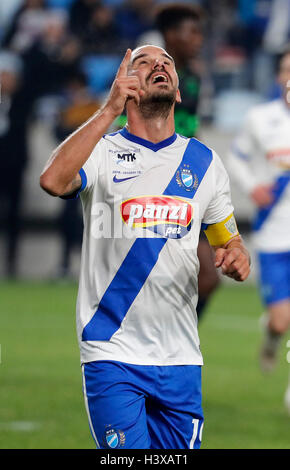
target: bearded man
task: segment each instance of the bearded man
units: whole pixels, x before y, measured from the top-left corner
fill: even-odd
[[[176,135],[174,125],[174,105],[181,100],[174,60],[164,49],[153,46],[144,46],[132,51],[128,49],[118,71],[109,96],[101,110],[62,143],[53,153],[40,178],[41,187],[53,196],[74,197],[80,194],[83,207],[84,230],[77,310],[77,327],[81,356],[84,395],[91,432],[98,448],[180,449],[200,447],[203,425],[203,415],[201,403],[201,367],[203,362],[198,339],[196,307],[198,294],[197,279],[199,268],[197,247],[201,226],[215,250],[215,264],[225,274],[238,281],[244,281],[249,273],[249,256],[238,232],[231,203],[228,176],[217,154],[197,140]],[[125,128],[113,134],[104,134],[126,105],[128,122]]]

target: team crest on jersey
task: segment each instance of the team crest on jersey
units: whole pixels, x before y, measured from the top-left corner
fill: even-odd
[[[182,238],[190,231],[193,217],[193,206],[187,201],[183,199],[175,197],[162,195],[164,196],[144,196],[129,199],[121,203],[120,209],[123,222],[131,228],[135,228],[139,227],[150,230],[166,238]]]
[[[186,191],[190,191],[197,188],[199,183],[198,180],[197,175],[192,173],[191,169],[190,169],[189,165],[184,165],[183,167],[178,169],[176,173],[176,180],[179,186],[184,187]]]
[[[108,428],[105,432],[105,434],[103,440],[103,446],[107,448],[111,448],[114,449],[119,448],[124,446],[125,442],[125,436],[124,432],[120,430],[116,430],[110,426],[108,426]]]

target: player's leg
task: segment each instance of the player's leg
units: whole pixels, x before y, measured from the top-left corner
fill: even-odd
[[[132,372],[129,365],[116,362],[104,361],[97,361],[84,364],[82,367],[83,373],[83,389],[86,407],[88,415],[90,428],[93,437],[98,448],[103,448],[150,449],[150,440],[147,427],[145,404],[145,397],[140,384]]]
[[[269,329],[275,332],[279,335],[283,335],[288,329],[290,325],[290,299],[286,299],[268,306],[269,316],[269,320],[268,325]]]
[[[198,279],[198,295],[197,314],[200,321],[200,319],[202,314],[210,297],[214,290],[219,286],[220,280],[216,269],[214,265],[214,256],[213,251],[209,244],[207,239],[203,232],[201,232],[197,251],[198,259],[199,257],[200,269]]]
[[[271,371],[275,367],[277,358],[277,352],[283,336],[288,330],[290,323],[290,300],[282,300],[279,302],[268,305],[267,312],[268,316],[264,328],[264,338],[261,350],[261,366],[264,371]]]
[[[158,449],[196,449],[200,448],[203,428],[203,415],[201,403],[201,366],[166,366],[164,367],[157,367],[159,376],[156,383],[156,394],[154,400],[146,402],[148,428],[151,440],[151,448]]]
[[[267,318],[264,327],[264,337],[261,349],[260,356],[261,367],[263,371],[268,371],[272,370],[276,363],[277,353],[282,336],[286,333],[290,325],[290,253],[284,253],[272,254],[270,253],[259,253],[261,295],[267,310]]]

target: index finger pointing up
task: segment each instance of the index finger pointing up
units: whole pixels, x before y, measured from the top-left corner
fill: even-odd
[[[120,65],[116,75],[116,78],[123,77],[127,76],[127,69],[130,62],[132,51],[131,49],[127,49],[126,53]]]

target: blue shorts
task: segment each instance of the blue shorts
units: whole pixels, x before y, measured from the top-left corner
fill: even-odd
[[[90,430],[98,448],[125,449],[196,449],[200,448],[203,425],[203,414],[201,404],[201,366],[182,365],[178,366],[141,366],[112,361],[96,361],[82,365],[83,377],[83,391],[89,420]]]
[[[290,252],[272,253],[259,252],[258,254],[260,277],[260,288],[262,299],[266,305],[276,303],[282,300],[290,299]]]

